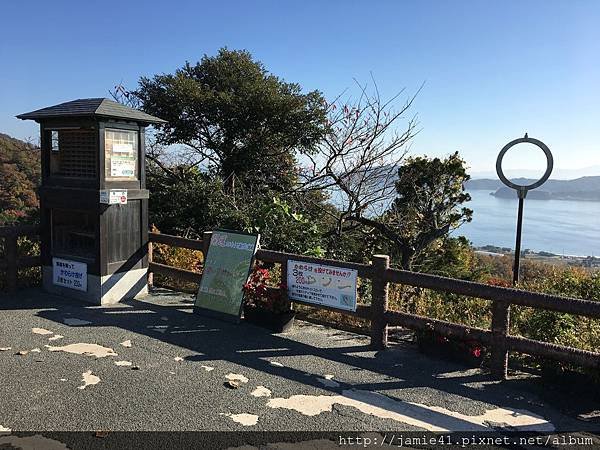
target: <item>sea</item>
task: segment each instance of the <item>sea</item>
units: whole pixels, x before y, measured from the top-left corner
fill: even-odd
[[[589,256],[600,256],[600,202],[565,200],[539,200],[525,199],[521,250],[530,249],[537,252],[544,251],[562,255]],[[468,192],[473,199],[465,205],[473,210],[473,219],[456,230],[453,234],[466,236],[477,247],[489,245],[514,249],[515,245],[518,199],[501,198],[490,195],[490,190],[473,190]]]

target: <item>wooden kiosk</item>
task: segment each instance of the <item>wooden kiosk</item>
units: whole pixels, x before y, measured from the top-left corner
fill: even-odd
[[[145,178],[145,127],[150,124],[166,123],[163,120],[105,98],[75,100],[16,116],[22,120],[32,119],[40,124],[42,177],[40,189],[41,231],[41,253],[44,288],[48,291],[96,304],[107,304],[147,294],[148,193]]]

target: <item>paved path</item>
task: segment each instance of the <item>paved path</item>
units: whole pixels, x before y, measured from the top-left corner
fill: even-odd
[[[107,307],[90,307],[33,290],[0,297],[0,348],[12,348],[0,352],[0,429],[17,431],[72,430],[391,430],[476,431],[501,426],[533,431],[596,430],[600,425],[580,421],[558,409],[562,401],[549,402],[529,379],[516,379],[502,384],[492,381],[484,373],[423,356],[407,343],[382,352],[370,351],[367,337],[298,321],[292,333],[277,336],[248,324],[235,325],[191,314],[191,296],[159,290],[145,299]],[[238,389],[226,388],[227,377],[238,380]],[[80,354],[82,350],[95,352],[99,357]]]

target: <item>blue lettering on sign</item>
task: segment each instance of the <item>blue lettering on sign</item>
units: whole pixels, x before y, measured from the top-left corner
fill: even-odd
[[[87,264],[54,259],[54,284],[74,289],[86,291],[87,289]]]

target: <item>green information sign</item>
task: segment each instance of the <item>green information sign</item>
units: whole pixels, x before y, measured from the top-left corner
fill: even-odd
[[[259,236],[224,230],[213,231],[195,304],[195,312],[232,321],[239,322],[242,310],[243,286],[246,282],[251,268],[253,258],[259,242]]]

